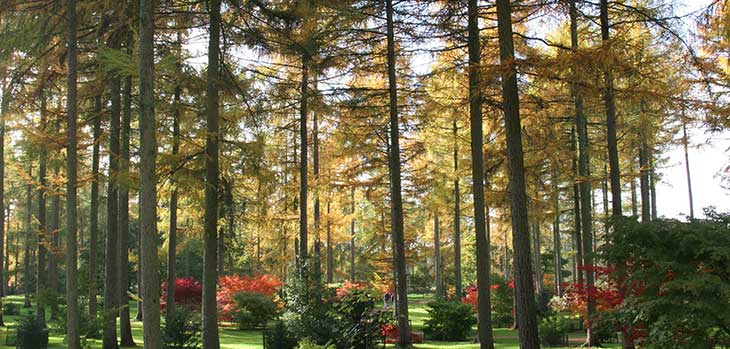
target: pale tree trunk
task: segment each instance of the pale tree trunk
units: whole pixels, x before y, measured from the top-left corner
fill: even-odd
[[[537,327],[534,293],[530,260],[530,249],[529,226],[524,164],[521,133],[521,123],[519,109],[519,100],[517,82],[517,74],[514,64],[514,51],[510,0],[496,0],[497,9],[500,55],[500,63],[510,69],[504,69],[502,79],[502,92],[505,121],[507,149],[507,156],[510,182],[509,191],[514,248],[516,321],[519,328],[519,337],[520,347],[524,349],[540,348]]]
[[[573,281],[579,284],[583,284],[583,277],[584,273],[580,270],[579,266],[583,263],[582,242],[582,220],[580,203],[581,199],[580,192],[580,188],[581,184],[579,182],[580,178],[578,170],[577,161],[578,154],[575,148],[575,139],[572,140],[573,147],[576,152],[576,156],[573,157],[573,171],[575,179],[573,186],[573,213],[574,223],[573,242],[575,251],[575,255],[573,261]],[[574,129],[571,133],[575,134]]]
[[[154,105],[154,25],[153,21],[154,9],[154,0],[140,0],[139,19],[139,78],[140,112],[139,116],[140,138],[140,230],[142,282],[143,316],[143,341],[145,349],[161,349],[160,311],[160,286],[159,263],[157,252],[157,202],[155,164],[156,152],[156,127]]]
[[[327,283],[331,283],[334,282],[334,258],[332,242],[331,225],[330,217],[331,211],[331,203],[328,198],[327,205],[327,211],[326,236],[327,252],[326,250],[327,273]]]
[[[302,55],[302,71],[300,91],[301,95],[300,106],[300,122],[299,143],[300,147],[299,168],[299,175],[300,179],[299,188],[299,255],[299,268],[300,276],[307,284],[308,276],[306,270],[308,259],[308,200],[308,168],[307,122],[308,104],[308,57]]]
[[[44,242],[48,233],[48,227],[46,217],[46,203],[47,183],[46,179],[47,159],[48,154],[46,146],[42,146],[40,150],[39,159],[39,168],[38,177],[39,181],[38,198],[38,229],[37,244],[36,287],[36,308],[37,320],[40,326],[46,328],[45,305],[41,300],[47,284],[46,256],[47,252]],[[47,121],[47,99],[44,86],[41,86],[39,94],[40,104],[40,133],[46,133]]]
[[[98,292],[96,279],[97,271],[98,221],[99,197],[98,183],[99,183],[99,146],[101,130],[101,124],[102,102],[100,94],[95,97],[93,133],[92,158],[92,174],[89,225],[89,238],[88,277],[89,287],[88,291],[89,305],[89,317],[95,320],[97,311],[97,296]]]
[[[494,349],[494,343],[491,320],[490,282],[490,243],[486,228],[486,217],[484,191],[484,169],[482,104],[483,100],[481,74],[480,75],[481,63],[480,31],[478,26],[479,16],[478,0],[468,0],[468,53],[470,130],[472,169],[472,188],[474,204],[474,222],[475,228],[478,298],[478,337],[481,349]],[[455,146],[454,151],[454,170],[458,169],[456,137],[456,121],[453,125]],[[459,220],[458,203],[458,174],[455,188],[456,211],[455,220]],[[460,299],[462,290],[459,286],[456,292]],[[461,285],[461,280],[456,280],[457,285]],[[458,264],[460,269],[460,260]]]
[[[538,218],[534,218],[532,233],[533,250],[534,260],[534,270],[536,290],[535,291],[537,295],[541,295],[544,288],[542,263],[541,246],[541,239],[540,222]]]
[[[202,343],[204,348],[219,349],[216,295],[216,288],[218,276],[217,263],[217,223],[219,176],[218,160],[219,156],[219,86],[220,32],[221,16],[220,9],[221,5],[220,0],[210,0],[209,5],[209,36],[207,82],[206,115],[207,133],[206,137],[205,186],[204,253],[202,311]]]
[[[3,319],[3,297],[7,295],[8,266],[9,254],[5,252],[9,244],[5,245],[5,240],[6,236],[5,231],[5,209],[6,209],[4,188],[5,170],[4,144],[5,138],[5,114],[7,113],[10,102],[10,95],[7,90],[9,85],[4,85],[2,93],[2,100],[0,106],[0,267],[2,267],[2,272],[0,272],[0,281],[3,285],[0,285],[0,326],[5,326]]]
[[[555,213],[554,212],[553,233],[553,248],[555,264],[555,273],[554,277],[555,287],[555,295],[562,296],[562,289],[561,285],[562,281],[562,272],[563,268],[561,251],[562,247],[560,231],[560,218],[561,214],[560,205],[560,195],[558,181],[557,167],[553,172],[553,205]]]
[[[67,303],[66,334],[66,340],[69,349],[80,349],[78,292],[77,257],[77,141],[76,137],[77,127],[77,39],[76,0],[67,0],[66,13],[67,27],[67,62],[68,66],[67,87],[67,123],[66,132],[67,136],[66,147],[67,154],[66,159],[66,234],[67,238],[66,251],[66,299]]]
[[[117,337],[116,318],[118,313],[119,297],[119,252],[118,201],[118,185],[119,165],[118,160],[120,149],[121,86],[121,77],[113,76],[111,82],[111,102],[108,168],[107,195],[107,231],[105,243],[105,257],[104,302],[104,318],[103,349],[113,349],[118,347]],[[119,43],[112,43],[112,47],[119,49]]]
[[[31,307],[30,293],[32,288],[31,281],[32,278],[30,269],[31,249],[32,223],[32,184],[29,182],[26,186],[26,212],[24,232],[24,236],[23,279],[24,301],[23,307],[27,308]],[[32,161],[28,173],[28,178],[32,178]]]
[[[690,170],[689,155],[688,146],[689,142],[689,138],[687,132],[687,126],[686,128],[687,121],[683,120],[682,128],[683,134],[683,145],[685,161],[685,165],[687,181],[688,189],[689,211],[689,217],[692,221],[694,218],[694,202],[693,197],[691,175]],[[0,241],[0,247],[2,246]]]
[[[352,218],[350,224],[350,244],[349,248],[350,252],[350,280],[354,282],[356,277],[355,268],[355,251],[356,253],[355,244],[355,226],[356,222],[355,217],[355,191],[354,186],[351,190],[352,212],[351,210]]]
[[[443,299],[445,295],[441,272],[441,258],[440,247],[441,245],[440,241],[439,222],[438,214],[434,213],[434,268],[434,276],[436,299]]]
[[[655,170],[655,162],[653,152],[650,147],[648,159],[649,161],[649,180],[651,196],[651,220],[657,220],[658,218],[657,198],[656,185],[657,178]]]
[[[405,246],[401,183],[401,167],[399,137],[399,123],[396,72],[395,42],[393,18],[393,0],[386,0],[387,64],[389,95],[389,126],[390,130],[389,153],[388,159],[390,176],[391,222],[394,268],[396,284],[398,335],[398,347],[403,348],[410,346],[410,330],[408,316],[408,303]]]
[[[120,301],[122,305],[120,309],[120,346],[125,347],[132,347],[136,346],[132,335],[131,328],[128,291],[130,286],[129,265],[129,170],[130,145],[132,92],[132,78],[128,76],[125,80],[124,91],[124,103],[121,123],[119,173],[121,179],[119,183],[119,203],[118,207],[119,211],[119,241],[120,293]],[[131,40],[129,40],[126,48],[131,55]]]

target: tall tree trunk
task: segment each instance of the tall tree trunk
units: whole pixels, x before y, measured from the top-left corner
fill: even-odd
[[[580,209],[582,236],[579,236],[582,250],[582,262],[584,267],[592,267],[593,261],[592,251],[593,229],[591,197],[590,168],[590,144],[588,138],[588,126],[587,119],[583,111],[583,101],[581,93],[578,88],[578,81],[574,81],[572,86],[575,108],[576,129],[578,136],[579,166],[578,165]],[[575,52],[578,48],[577,17],[578,13],[575,0],[570,0],[571,36],[571,48]],[[581,283],[581,276],[585,274],[586,284],[591,288],[594,283],[594,273],[587,271],[582,271],[578,269],[578,279]],[[593,297],[589,293],[587,305],[588,313],[592,314],[595,308]],[[587,345],[594,345],[595,343],[590,326],[587,327]],[[606,100],[608,104],[613,105],[612,89],[607,89]],[[606,108],[613,110],[613,131],[615,139],[615,106]],[[574,79],[577,79],[577,73],[574,73]]]
[[[57,192],[52,196],[51,203],[51,216],[50,220],[51,246],[52,253],[49,254],[48,275],[48,282],[47,287],[56,294],[60,294],[62,290],[60,283],[59,271],[60,267],[57,255],[61,248],[60,243],[60,226],[61,206],[60,197],[57,193],[62,189],[54,184],[54,192]],[[61,118],[57,117],[54,123],[54,135],[58,135],[61,129]],[[60,166],[56,160],[53,165],[54,178],[59,178]],[[59,319],[58,307],[55,306],[51,308],[51,319]],[[61,98],[59,95],[59,111],[62,107],[60,104]],[[0,242],[0,251],[2,251],[2,242]],[[0,241],[2,241],[1,235]]]
[[[557,166],[553,172],[553,203],[555,214],[554,212],[553,233],[553,246],[555,265],[555,274],[554,278],[555,288],[555,295],[562,296],[562,289],[561,285],[562,281],[562,272],[563,268],[561,251],[562,247],[560,231],[560,218],[561,214],[560,205],[560,195],[558,181]]]
[[[99,154],[101,130],[101,124],[102,104],[101,93],[95,97],[93,133],[92,158],[92,174],[89,223],[90,223],[89,231],[88,266],[88,277],[89,287],[88,291],[89,305],[89,317],[95,320],[97,311],[97,295],[98,293],[96,280],[97,276],[97,261],[98,229],[99,191],[98,187],[99,181]]]
[[[656,176],[653,152],[649,147],[648,158],[649,164],[649,181],[651,197],[651,220],[658,220],[657,198],[656,187],[657,176]]]
[[[356,253],[355,244],[355,222],[356,224],[355,217],[355,191],[354,186],[351,190],[351,196],[352,212],[351,210],[352,218],[350,224],[350,269],[350,281],[356,281],[355,264],[355,251]]]
[[[334,258],[332,241],[331,226],[330,216],[331,214],[331,202],[328,198],[327,205],[327,211],[326,236],[327,252],[326,250],[327,272],[327,283],[331,283],[334,282]]]
[[[314,193],[313,219],[315,243],[314,244],[314,272],[316,285],[319,287],[321,285],[322,277],[321,258],[320,219],[320,204],[319,191],[320,187],[319,178],[320,167],[319,150],[319,130],[318,113],[313,111],[312,150],[313,170],[314,184],[315,182]],[[314,73],[313,84],[313,95],[318,94],[317,75]]]
[[[171,189],[169,207],[170,211],[169,216],[168,248],[167,271],[167,293],[165,313],[166,323],[171,323],[174,318],[175,309],[176,277],[176,258],[177,236],[177,230],[178,192],[174,172],[171,177]],[[180,109],[181,87],[179,82],[175,84],[173,100],[173,130],[172,153],[172,158],[176,161],[179,152],[180,138]],[[177,35],[177,45],[178,55],[177,59],[183,59],[180,55],[181,47],[181,34],[178,30]],[[177,72],[180,73],[180,63],[177,63]]]
[[[434,271],[435,295],[437,299],[443,299],[445,295],[444,288],[441,271],[441,257],[440,248],[441,244],[440,242],[439,221],[438,214],[434,212],[434,254]]]
[[[404,348],[410,345],[410,332],[408,316],[408,303],[405,246],[404,237],[404,229],[401,184],[401,167],[399,137],[399,124],[397,91],[395,45],[393,17],[393,0],[386,0],[387,54],[387,63],[389,94],[389,108],[390,146],[388,159],[390,176],[391,224],[393,246],[394,268],[396,280],[397,313],[398,333],[398,347]]]
[[[688,190],[689,210],[689,217],[692,221],[694,218],[694,202],[693,197],[691,175],[690,171],[689,154],[688,150],[689,138],[687,132],[687,121],[683,120],[682,126],[683,136],[683,140],[682,138],[684,152],[686,173]],[[0,247],[2,246],[0,241]]]
[[[571,133],[573,138],[571,141],[572,147],[575,154],[572,160],[572,169],[574,174],[573,193],[573,210],[574,224],[573,241],[575,252],[573,263],[573,281],[579,284],[583,284],[583,273],[578,266],[583,263],[582,242],[582,227],[580,201],[580,183],[583,181],[580,177],[577,164],[578,152],[576,148],[575,133],[576,133],[574,127]],[[571,20],[571,29],[573,26]]]
[[[218,140],[219,134],[219,76],[220,44],[221,4],[220,0],[209,0],[209,39],[208,56],[206,114],[207,127],[206,146],[205,220],[204,241],[203,295],[202,306],[202,343],[204,348],[219,349],[216,295],[216,286],[218,277],[217,264],[217,224],[219,173],[219,166],[218,162],[219,152]]]
[[[160,286],[159,263],[157,252],[157,202],[155,164],[156,152],[156,127],[154,106],[155,102],[154,95],[154,4],[153,0],[140,0],[139,23],[139,78],[140,112],[139,116],[140,134],[140,230],[142,281],[143,317],[143,341],[145,349],[160,349],[161,345],[160,314]]]
[[[66,234],[67,238],[66,251],[66,299],[67,303],[66,336],[67,344],[69,349],[80,349],[78,295],[77,252],[77,141],[76,137],[77,127],[77,39],[76,0],[67,0],[66,18],[68,27],[67,36],[67,62],[68,66],[67,87],[67,123],[66,132],[67,136],[66,147]]]
[[[478,0],[468,0],[468,45],[469,77],[469,101],[472,171],[472,188],[474,204],[474,220],[476,239],[476,251],[478,298],[478,338],[482,349],[494,349],[494,343],[491,319],[490,282],[490,243],[486,228],[486,217],[484,191],[484,172],[482,101],[481,61],[480,32],[478,25],[479,17]],[[457,170],[457,155],[455,142],[454,159],[454,166]],[[456,121],[453,125],[454,134],[456,135]],[[458,191],[454,196],[458,203]],[[457,291],[459,295],[462,290],[458,287]],[[456,190],[458,190],[458,178],[456,184]],[[457,279],[457,284],[462,283]],[[458,220],[458,210],[456,218]]]
[[[3,299],[8,293],[8,268],[9,254],[5,252],[10,244],[5,244],[6,235],[5,214],[6,207],[4,190],[5,168],[4,146],[5,136],[5,115],[8,111],[10,100],[10,95],[7,90],[8,86],[3,86],[2,97],[0,104],[0,267],[3,269],[0,272],[0,326],[5,326],[3,318]],[[9,209],[9,204],[7,208]]]
[[[454,179],[454,189],[453,193],[454,201],[454,250],[455,290],[457,299],[460,299],[463,294],[462,276],[461,257],[461,224],[460,205],[461,201],[460,192],[460,186],[458,170],[458,150],[457,123],[455,119],[452,124],[453,140],[454,144],[453,153]]]
[[[642,135],[641,147],[639,151],[640,179],[641,210],[642,221],[647,222],[651,220],[650,195],[649,181],[648,146]]]
[[[532,236],[533,247],[534,261],[534,270],[536,290],[535,291],[537,295],[541,295],[543,293],[544,285],[544,281],[542,265],[541,244],[541,240],[540,221],[536,216],[533,223]]]
[[[504,69],[502,79],[502,92],[505,121],[510,188],[510,201],[514,249],[516,317],[519,330],[520,347],[524,349],[539,348],[533,284],[531,278],[529,227],[524,165],[521,132],[521,124],[519,110],[519,100],[517,82],[517,74],[514,64],[514,52],[510,0],[496,0],[497,9],[500,55],[500,63],[510,69]]]
[[[637,193],[636,182],[635,178],[632,177],[631,182],[630,180],[631,200],[631,206],[632,216],[637,217],[638,215],[638,206]],[[636,159],[632,159],[632,170],[633,168],[633,161]]]
[[[113,76],[111,82],[111,103],[108,166],[107,199],[107,231],[105,245],[106,254],[104,289],[104,318],[103,349],[118,349],[116,319],[118,313],[119,297],[119,252],[118,201],[118,186],[119,164],[118,160],[120,151],[121,86],[121,77]],[[119,49],[119,43],[112,43],[112,47]]]
[[[609,66],[604,73],[604,81],[605,85],[604,96],[606,111],[607,135],[607,144],[610,172],[610,176],[612,212],[613,216],[620,217],[622,214],[622,209],[619,160],[616,122],[616,107],[615,102],[613,74]],[[600,7],[601,38],[604,45],[608,48],[610,37],[609,31],[610,27],[608,15],[608,0],[600,0]]]
[[[300,277],[307,282],[308,276],[306,271],[306,267],[308,262],[308,223],[307,219],[308,209],[308,199],[307,195],[308,189],[308,164],[307,125],[308,103],[308,80],[309,58],[302,54],[302,71],[300,91],[301,95],[300,106],[300,135],[299,143],[300,147],[299,170],[300,183],[299,184],[299,211],[300,215],[299,224],[299,265]]]
[[[131,326],[128,291],[130,286],[129,265],[129,187],[128,183],[129,179],[129,171],[131,120],[132,112],[131,108],[132,102],[132,77],[126,77],[123,94],[124,96],[124,103],[121,124],[120,141],[119,176],[123,179],[119,181],[119,192],[118,196],[119,200],[119,237],[120,297],[121,306],[120,310],[120,346],[125,347],[132,347],[136,346],[132,335]],[[127,46],[128,53],[131,54],[131,40],[129,40]]]
[[[31,293],[32,287],[31,283],[32,279],[30,267],[31,267],[31,247],[32,225],[32,216],[33,212],[32,205],[32,184],[29,182],[26,186],[26,214],[24,238],[23,277],[24,303],[23,307],[27,308],[31,307]],[[32,161],[28,173],[28,179],[32,178]]]
[[[46,203],[47,183],[46,179],[47,159],[48,154],[46,146],[42,146],[40,150],[39,159],[39,168],[38,177],[39,181],[38,198],[38,226],[37,245],[36,286],[36,311],[38,324],[44,329],[46,325],[45,306],[42,300],[44,291],[46,287],[48,274],[46,268],[46,246],[44,242],[48,233],[48,227],[46,217]],[[40,133],[45,134],[47,130],[47,99],[44,86],[41,86],[39,91],[40,109]]]

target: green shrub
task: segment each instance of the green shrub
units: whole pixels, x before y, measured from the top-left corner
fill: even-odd
[[[429,317],[425,322],[424,333],[426,337],[437,340],[454,341],[461,341],[467,339],[473,327],[477,322],[470,305],[455,301],[435,301],[428,303],[428,311]]]
[[[26,316],[19,319],[17,330],[16,347],[19,349],[44,349],[48,347],[48,330],[41,326],[34,315]]]
[[[269,296],[254,292],[240,292],[234,296],[234,300],[236,307],[232,314],[233,319],[237,324],[240,329],[255,329],[265,327],[269,321],[274,319],[278,311],[277,306]]]
[[[508,282],[500,275],[496,274],[492,274],[490,279],[493,286],[492,286],[490,294],[491,304],[491,313],[493,327],[511,327],[514,321],[513,312],[513,291]]]
[[[18,305],[18,304],[12,302],[8,302],[4,304],[3,310],[3,314],[6,315],[20,315],[20,309]]]
[[[548,317],[542,318],[539,323],[539,332],[541,343],[546,346],[555,346],[566,345],[565,340],[565,336],[569,328],[569,323],[565,317],[560,315],[556,315]]]
[[[297,347],[298,338],[287,327],[283,321],[277,321],[273,328],[264,331],[263,334],[264,347],[268,349],[293,349]]]
[[[331,344],[329,344],[321,345],[314,342],[310,339],[306,338],[299,342],[299,343],[297,347],[299,349],[337,349],[335,345]]]
[[[186,307],[178,307],[174,313],[169,323],[165,323],[162,340],[164,349],[196,349],[201,348],[201,335],[200,331],[201,325],[197,313],[193,312]]]

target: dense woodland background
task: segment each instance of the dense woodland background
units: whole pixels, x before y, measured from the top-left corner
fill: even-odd
[[[3,295],[24,293],[28,303],[48,293],[65,294],[69,348],[79,348],[79,311],[97,316],[97,307],[105,307],[104,347],[117,347],[116,316],[120,316],[121,345],[131,342],[129,308],[108,312],[127,300],[126,289],[143,301],[145,348],[160,348],[160,283],[187,276],[203,281],[203,346],[218,348],[216,286],[219,275],[274,275],[287,282],[294,279],[317,283],[367,280],[387,288],[395,283],[399,326],[408,327],[408,292],[435,292],[438,296],[460,295],[469,284],[489,285],[490,271],[515,282],[516,319],[523,348],[538,347],[533,293],[548,289],[560,295],[562,282],[593,282],[594,274],[578,267],[593,264],[593,251],[603,245],[611,233],[610,216],[635,216],[642,222],[657,219],[656,183],[669,146],[693,147],[688,130],[722,131],[728,127],[730,24],[727,0],[716,0],[697,12],[686,14],[676,1],[584,1],[574,0],[484,1],[170,0],[111,1],[3,0],[0,4],[0,82],[2,94],[0,134],[0,242]],[[489,316],[489,287],[480,287],[479,316]],[[690,200],[689,219],[700,215],[690,193],[677,193],[675,200]],[[480,339],[491,338],[491,323],[480,321]],[[407,343],[407,331],[401,331],[400,345]],[[692,158],[685,160],[688,182]]]

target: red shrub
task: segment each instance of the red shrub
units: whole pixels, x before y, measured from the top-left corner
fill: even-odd
[[[178,305],[184,305],[195,310],[199,310],[201,306],[202,296],[202,284],[190,276],[184,278],[177,278],[175,281],[175,303]],[[164,311],[166,304],[168,285],[166,281],[162,285],[162,295],[161,306]]]
[[[394,324],[384,324],[381,329],[381,335],[385,338],[385,342],[389,344],[397,343],[399,330],[398,326]],[[423,334],[416,332],[410,332],[410,343],[423,343]]]
[[[365,290],[369,287],[368,283],[355,281],[355,282],[348,280],[341,286],[336,290],[336,294],[337,298],[341,300],[343,298],[349,295],[354,291],[361,291]]]
[[[220,277],[219,281],[219,285],[217,293],[217,303],[220,310],[220,315],[221,319],[230,319],[230,315],[235,309],[235,303],[233,300],[235,295],[241,292],[251,292],[263,294],[272,298],[276,295],[277,289],[283,286],[283,282],[274,275],[263,274],[265,275],[251,277],[238,275],[224,276]]]

